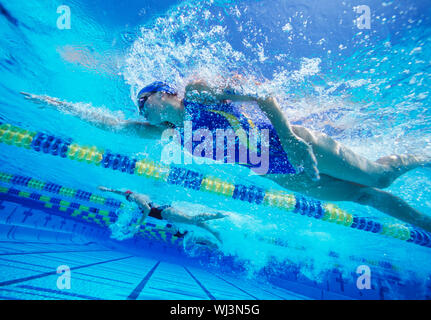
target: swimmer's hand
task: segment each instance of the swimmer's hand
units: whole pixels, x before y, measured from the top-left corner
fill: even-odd
[[[37,95],[32,94],[24,92],[20,92],[24,97],[26,99],[36,104],[40,104],[44,103],[42,97]]]
[[[204,80],[198,80],[188,84],[185,89],[185,97],[189,100],[208,105],[209,104],[216,104],[219,100],[216,93],[214,88],[210,87]]]
[[[198,80],[196,81],[190,82],[185,88],[185,90],[186,92],[191,91],[196,91],[200,92],[204,91],[212,93],[214,93],[212,88],[203,80]]]
[[[44,95],[37,95],[24,92],[20,92],[24,97],[26,99],[33,102],[33,103],[40,104],[48,105],[58,107],[65,106],[65,103],[56,98],[51,97]]]
[[[98,189],[105,192],[108,192],[113,191],[111,189],[103,186],[99,186]]]
[[[228,86],[224,88],[211,87],[203,80],[200,80],[189,83],[186,87],[185,90],[185,95],[188,99],[204,104],[212,104],[222,102],[229,100],[233,102],[245,102],[256,101],[257,97],[255,96],[242,94],[232,87]]]
[[[295,149],[291,152],[288,152],[288,158],[291,163],[297,171],[301,171],[301,169],[314,181],[318,181],[320,178],[319,171],[317,167],[317,161],[312,149],[310,145],[301,139],[297,137],[297,141],[293,143],[294,145],[292,149]]]
[[[23,95],[25,99],[31,100],[35,99],[36,100],[37,95],[32,94],[25,92],[21,92],[19,93]]]

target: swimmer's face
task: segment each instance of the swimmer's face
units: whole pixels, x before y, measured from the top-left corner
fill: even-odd
[[[175,111],[175,107],[171,101],[172,97],[168,94],[161,92],[156,92],[158,93],[151,94],[146,101],[142,113],[143,115],[150,124],[157,126],[166,126],[166,123],[172,121],[171,116],[174,111]]]

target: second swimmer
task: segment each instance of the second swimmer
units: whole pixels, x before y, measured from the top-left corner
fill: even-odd
[[[211,233],[218,241],[222,242],[220,238],[219,233],[212,229],[205,223],[206,221],[224,218],[228,214],[218,213],[201,213],[197,215],[188,215],[169,205],[165,205],[159,206],[153,203],[147,195],[133,192],[129,190],[125,191],[116,190],[101,186],[98,188],[105,192],[110,192],[125,196],[127,201],[136,203],[142,215],[138,222],[138,226],[149,216],[161,220],[166,220],[174,224],[179,223],[193,225],[204,229]],[[176,236],[184,236],[187,231],[184,233],[177,232]]]

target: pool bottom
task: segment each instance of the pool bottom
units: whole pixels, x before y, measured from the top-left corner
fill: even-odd
[[[161,248],[142,249],[142,254],[133,254],[108,239],[102,240],[106,235],[105,231],[73,220],[69,220],[47,214],[41,211],[2,200],[0,207],[0,258],[1,262],[0,299],[88,299],[92,300],[107,299],[164,299],[168,300],[219,299],[239,300],[262,299],[308,299],[308,297],[271,285],[244,280],[202,269],[195,264],[184,259],[174,259],[168,256],[169,250],[152,251]],[[64,272],[57,273],[57,269],[64,270],[66,265],[70,270],[70,288],[67,288],[67,280]]]
[[[180,247],[154,240],[144,239],[135,239],[124,242],[115,242],[109,238],[109,230],[87,221],[65,216],[63,211],[56,214],[54,208],[42,208],[37,200],[29,199],[21,203],[16,203],[16,197],[4,195],[0,203],[0,258],[2,262],[0,277],[0,299],[172,299],[177,300],[188,299],[223,299],[234,300],[241,299],[381,299],[405,298],[414,299],[430,299],[430,290],[425,294],[415,291],[417,284],[412,283],[406,287],[396,273],[385,271],[370,290],[358,290],[355,284],[345,279],[334,269],[321,284],[302,277],[292,269],[286,268],[279,274],[265,274],[265,282],[246,280],[242,275],[236,276],[231,272],[222,272],[213,268],[203,268],[198,261],[188,258]],[[57,274],[57,268],[64,265],[69,267],[71,272],[71,289],[62,289],[57,285],[62,274]],[[399,285],[395,291],[388,281]],[[402,295],[397,291],[403,289]]]

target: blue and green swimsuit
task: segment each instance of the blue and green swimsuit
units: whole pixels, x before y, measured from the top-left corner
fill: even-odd
[[[261,129],[267,129],[269,133],[269,163],[267,174],[293,174],[298,173],[289,161],[287,155],[282,146],[280,140],[276,131],[268,119],[257,106],[250,104],[241,105],[232,103],[205,105],[198,103],[188,101],[184,99],[183,101],[185,112],[185,121],[190,121],[192,125],[192,132],[201,129],[206,129],[215,134],[217,129],[221,129],[226,130],[231,129],[235,132],[239,129],[243,129],[247,134],[253,129],[263,130]],[[246,166],[252,170],[257,168],[259,165],[251,163],[249,152],[247,152],[247,163],[241,163],[239,155],[239,145],[243,142],[248,150],[249,145],[237,137],[235,139],[235,163]],[[216,161],[216,144],[214,140],[213,147],[212,158]],[[195,146],[201,143],[200,141],[192,141],[192,150],[195,150]],[[181,128],[181,134],[184,141],[184,128]]]

